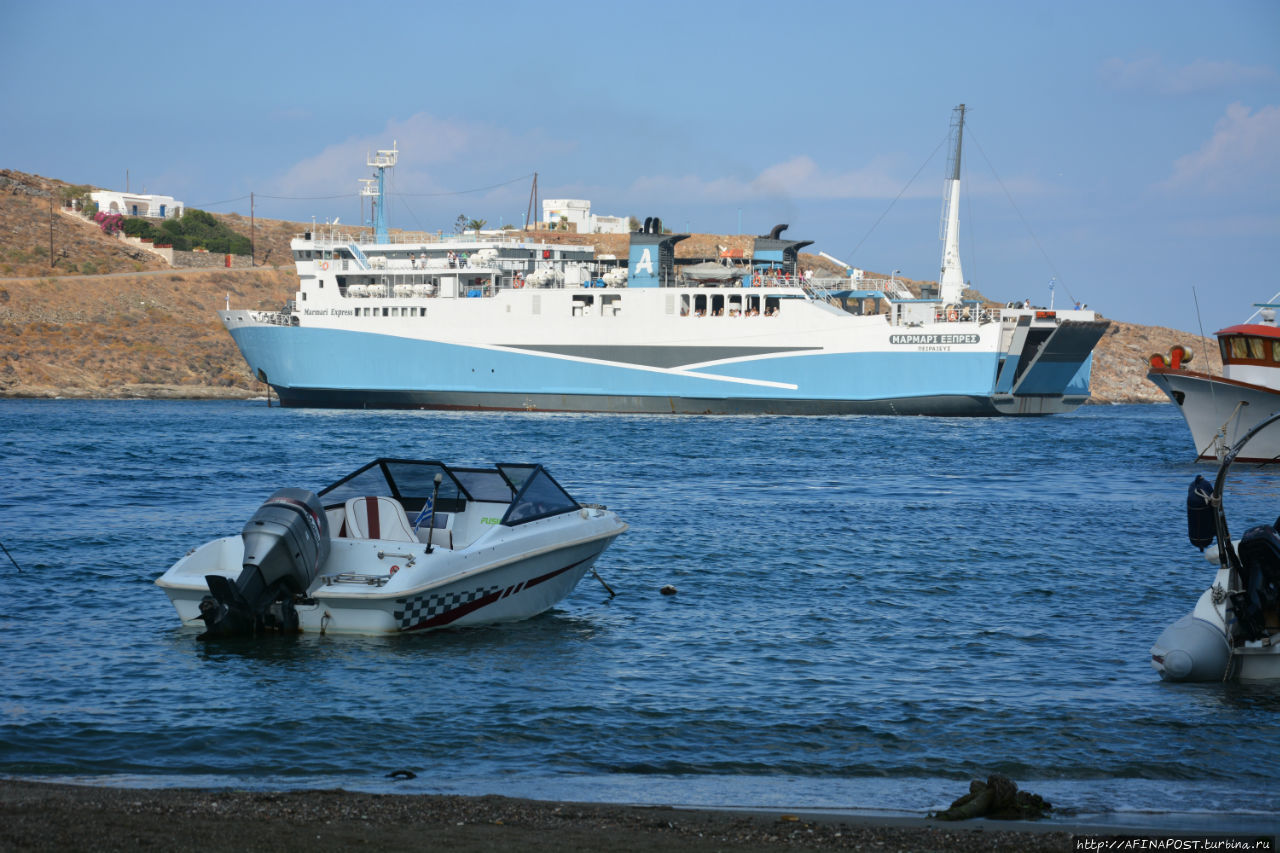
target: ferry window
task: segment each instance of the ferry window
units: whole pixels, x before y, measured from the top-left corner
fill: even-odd
[[[617,316],[621,311],[621,300],[623,298],[619,295],[601,295],[601,306],[604,316]]]
[[[572,312],[573,316],[584,316],[593,313],[592,310],[594,300],[594,296],[574,295],[572,303]]]
[[[712,296],[711,310],[713,316],[722,316],[724,312],[724,296],[720,294]]]
[[[1262,338],[1254,337],[1249,337],[1248,340],[1250,354],[1250,358],[1258,360],[1265,360],[1266,357],[1264,348],[1265,342]]]
[[[388,314],[388,308],[383,306],[382,311],[382,316],[387,318]]]
[[[1233,337],[1230,339],[1231,349],[1231,357],[1234,359],[1244,359],[1248,357],[1247,352],[1247,346],[1244,337]]]
[[[681,300],[680,317],[689,316],[691,312],[690,301],[690,297],[687,293],[681,296]]]

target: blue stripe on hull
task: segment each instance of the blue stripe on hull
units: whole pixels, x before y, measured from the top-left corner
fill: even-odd
[[[797,386],[789,388],[552,357],[337,330],[273,326],[242,326],[230,331],[256,376],[264,374],[286,405],[315,406],[527,409],[571,411],[831,414],[835,413],[981,415],[997,414],[989,400],[998,357],[992,352],[890,352],[796,355],[728,363],[700,369],[700,373]]]

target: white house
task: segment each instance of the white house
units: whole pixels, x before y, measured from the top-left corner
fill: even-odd
[[[577,233],[628,233],[630,229],[629,217],[603,216],[592,215],[590,211],[591,204],[589,200],[571,199],[544,199],[542,203],[543,209],[543,220],[545,224],[558,226],[562,221],[576,225]]]
[[[107,213],[118,213],[122,215],[162,219],[182,217],[183,203],[169,196],[105,191],[95,191],[90,193],[91,199],[97,204],[100,211]]]

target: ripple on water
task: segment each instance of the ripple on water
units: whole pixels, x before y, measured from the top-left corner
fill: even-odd
[[[24,569],[7,571],[0,634],[7,686],[0,696],[0,772],[22,775],[376,787],[391,768],[413,767],[429,790],[670,801],[823,803],[933,808],[954,797],[955,781],[1001,771],[1070,808],[1164,808],[1181,800],[1262,809],[1280,801],[1280,786],[1258,758],[1259,744],[1280,743],[1280,688],[1160,684],[1147,662],[1147,647],[1163,627],[1188,610],[1213,571],[1183,540],[1185,486],[1200,468],[1186,462],[1183,428],[1170,406],[1088,407],[1071,416],[1028,421],[865,418],[690,418],[269,410],[257,403],[9,401],[0,406],[0,450],[11,487],[0,498],[0,538]],[[237,531],[263,498],[284,484],[318,488],[375,455],[425,456],[460,462],[540,460],[580,499],[608,504],[632,526],[598,565],[619,596],[611,600],[590,577],[553,612],[521,624],[395,638],[311,637],[256,644],[203,645],[181,627],[153,579],[194,544]],[[1275,518],[1280,472],[1244,468],[1227,495],[1236,527]]]

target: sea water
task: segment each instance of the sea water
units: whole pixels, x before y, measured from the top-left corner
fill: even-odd
[[[1219,827],[1270,819],[1280,808],[1280,686],[1162,683],[1150,666],[1149,647],[1164,627],[1190,610],[1215,570],[1185,539],[1185,490],[1202,465],[1173,406],[1088,406],[1069,416],[1029,419],[693,417],[284,410],[258,402],[0,401],[0,539],[13,561],[0,554],[0,775],[120,785],[187,785],[509,795],[617,802],[867,810],[924,815],[967,791],[968,780],[1000,772],[1056,804],[1059,815],[1198,819]],[[205,645],[185,628],[154,579],[193,546],[237,531],[269,494],[284,485],[318,489],[376,456],[435,458],[451,463],[542,462],[579,501],[608,504],[631,526],[597,564],[616,597],[589,575],[555,610],[523,623],[398,637],[315,636]],[[1234,467],[1226,502],[1235,533],[1280,512],[1280,469]]]

